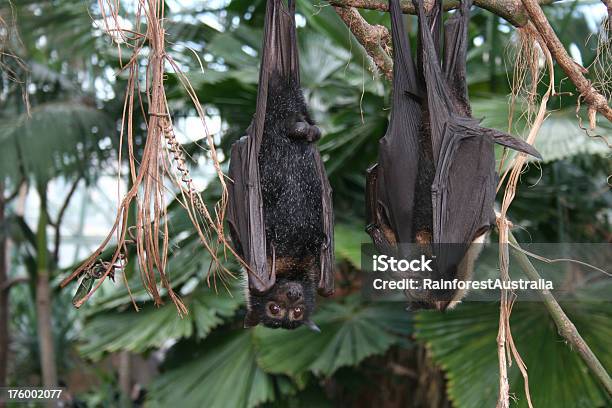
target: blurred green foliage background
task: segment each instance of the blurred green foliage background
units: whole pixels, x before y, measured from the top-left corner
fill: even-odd
[[[9,342],[0,372],[0,381],[13,386],[35,385],[41,382],[36,300],[37,278],[41,271],[48,271],[52,304],[50,314],[58,380],[72,393],[74,406],[227,407],[284,406],[484,407],[496,404],[498,304],[465,304],[450,313],[407,312],[402,304],[369,303],[360,298],[360,245],[369,241],[364,231],[364,170],[377,159],[377,140],[385,134],[390,103],[390,84],[373,73],[371,61],[327,2],[297,1],[301,78],[306,100],[324,135],[319,144],[334,192],[336,221],[337,295],[322,302],[314,318],[323,333],[241,329],[244,307],[240,280],[210,288],[206,281],[210,257],[200,245],[185,213],[175,201],[168,207],[171,238],[170,277],[191,312],[181,320],[171,302],[155,309],[133,268],[125,272],[141,312],[135,311],[120,277],[117,284],[106,283],[79,312],[69,302],[75,286],[61,290],[57,283],[99,243],[92,238],[104,233],[115,210],[117,168],[126,164],[118,162],[118,134],[127,75],[117,69],[121,55],[104,33],[98,2],[90,0],[3,0],[0,4],[2,50],[0,80],[0,191],[3,195],[0,229],[3,245],[7,301]],[[548,104],[552,110],[536,143],[545,160],[528,165],[509,214],[520,240],[530,242],[610,242],[612,197],[608,178],[612,170],[608,148],[601,138],[590,137],[578,126],[571,83],[556,73],[558,95]],[[265,2],[261,0],[166,1],[168,51],[187,74],[208,115],[221,156],[226,159],[231,144],[244,133],[254,112]],[[542,305],[517,303],[512,316],[512,333],[529,371],[532,400],[536,407],[605,407],[611,401],[575,353],[564,344]],[[474,8],[469,32],[468,79],[474,114],[488,126],[506,130],[516,28],[488,12]],[[587,67],[593,60],[603,5],[598,1],[565,1],[546,8],[547,16],[566,47]],[[204,133],[194,122],[195,110],[175,75],[168,73],[166,93],[193,169],[211,202],[219,195],[219,186],[210,180],[210,162],[198,142]],[[592,304],[575,302],[567,304],[567,312],[606,368],[611,368],[612,310],[609,303]],[[509,372],[515,407],[527,407],[522,379],[515,363]],[[136,114],[136,153],[140,154],[146,133],[142,117]],[[369,23],[389,25],[387,13],[362,11]],[[610,136],[612,125],[601,119],[598,134]],[[407,17],[413,41],[417,20]],[[132,10],[127,6],[125,23],[128,28]],[[238,273],[237,264],[228,258],[228,267]],[[525,132],[519,120],[514,133]]]

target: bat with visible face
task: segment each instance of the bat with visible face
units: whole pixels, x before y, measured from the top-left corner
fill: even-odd
[[[320,155],[315,144],[322,134],[309,115],[299,83],[299,73],[296,34],[294,21],[295,5],[291,0],[287,8],[281,0],[269,0],[267,4],[256,111],[253,121],[244,136],[232,146],[229,173],[230,178],[228,216],[232,244],[247,266],[247,311],[244,327],[251,327],[261,323],[268,327],[293,329],[302,325],[318,330],[310,318],[315,306],[316,293],[326,296],[331,295],[334,287],[333,264],[333,219],[331,190]]]
[[[495,143],[538,157],[539,153],[530,145],[505,133],[482,127],[479,120],[472,118],[467,91],[466,72],[467,32],[471,0],[461,0],[461,7],[446,21],[442,35],[442,2],[437,0],[429,13],[425,11],[422,1],[414,1],[419,21],[419,45],[417,55],[418,68],[412,57],[408,40],[403,24],[399,0],[390,0],[394,62],[392,107],[389,126],[385,135],[380,141],[378,163],[368,169],[366,186],[367,230],[379,252],[395,254],[401,251],[402,244],[413,243],[428,249],[435,257],[436,267],[431,279],[467,279],[478,254],[477,244],[495,223],[494,204],[497,180],[493,147]],[[443,310],[460,299],[462,293],[455,291],[432,293],[422,291],[418,293],[408,293],[413,308],[435,308]]]

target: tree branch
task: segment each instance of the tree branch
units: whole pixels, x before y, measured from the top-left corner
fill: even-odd
[[[26,182],[25,178],[23,176],[17,184],[14,190],[7,195],[7,196],[2,198],[2,200],[6,203],[7,203],[13,200],[18,195],[21,188],[22,184]],[[1,189],[0,191],[3,195],[4,193]]]
[[[595,111],[600,113],[612,123],[612,110],[608,105],[607,99],[594,88],[589,80],[585,78],[584,73],[588,72],[585,68],[578,64],[571,58],[558,38],[536,0],[522,0],[525,9],[534,25],[544,40],[553,57],[579,91],[580,95],[589,106],[588,113],[591,128],[595,128]]]
[[[506,19],[514,25],[519,27],[526,24],[530,19],[544,40],[553,57],[579,91],[580,95],[589,106],[588,113],[591,128],[595,128],[596,111],[600,113],[612,123],[612,108],[609,107],[607,99],[596,90],[584,75],[588,71],[571,58],[554,32],[542,10],[539,4],[550,4],[556,0],[474,0],[474,4],[486,9]],[[372,58],[377,67],[388,79],[392,79],[392,72],[393,62],[389,52],[389,32],[385,27],[377,25],[372,26],[361,16],[355,7],[383,11],[388,11],[388,2],[381,0],[329,0],[337,13]],[[404,13],[414,14],[415,10],[411,0],[401,0],[401,8]],[[456,8],[460,2],[456,0],[445,0],[443,4],[446,10]],[[602,0],[609,8],[612,0]],[[433,0],[424,0],[429,4]]]
[[[521,0],[474,0],[474,4],[495,14],[503,18],[516,27],[520,27],[524,25],[528,22],[528,17],[521,3]],[[354,7],[388,12],[388,1],[384,0],[329,0],[330,4],[336,7]],[[400,5],[403,12],[407,14],[416,14],[415,9],[411,0],[401,0]],[[449,10],[457,8],[460,3],[458,0],[443,0],[443,6],[444,10]],[[538,0],[538,4],[549,4],[556,0]],[[425,0],[426,7],[430,7],[433,3],[433,0]]]
[[[385,50],[389,48],[390,40],[390,34],[386,27],[378,25],[371,26],[354,7],[341,7],[333,6],[336,12],[366,51],[372,58],[374,62],[379,69],[389,80],[392,78],[393,62],[388,51]]]
[[[553,319],[560,335],[577,351],[595,377],[602,383],[609,395],[612,395],[612,380],[609,374],[581,336],[575,326],[562,309],[552,294],[547,290],[543,290],[540,294],[549,313]],[[509,242],[516,250],[512,252],[515,255],[519,265],[530,279],[536,281],[541,278],[539,274],[525,253],[520,250],[520,246],[510,231],[508,235]]]
[[[24,283],[28,283],[30,281],[29,277],[18,277],[9,280],[4,283],[0,288],[0,290],[5,291],[3,292],[8,292],[10,289],[18,284]]]
[[[77,187],[82,177],[77,177],[73,183],[59,211],[54,225],[53,225],[55,229],[54,244],[53,261],[57,264],[59,257],[59,251],[61,236],[61,223],[66,210]]]

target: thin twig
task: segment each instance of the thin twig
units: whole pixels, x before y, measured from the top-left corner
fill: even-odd
[[[59,250],[61,238],[61,223],[66,210],[77,187],[82,177],[77,177],[74,181],[59,211],[56,219],[54,223],[48,222],[55,228],[53,260],[57,264],[59,256]]]
[[[16,198],[20,191],[22,186],[26,181],[25,178],[22,177],[18,183],[16,184],[15,189],[6,196],[1,199],[6,203],[10,202],[11,201],[15,198]]]
[[[18,277],[9,280],[3,285],[0,288],[0,290],[5,291],[9,291],[12,287],[22,283],[27,283],[30,281],[29,277]]]
[[[559,334],[577,351],[592,373],[602,384],[610,396],[612,396],[612,380],[607,371],[581,336],[573,323],[565,313],[550,291],[546,290],[542,290],[539,294],[543,301],[546,308],[556,324]],[[541,277],[527,256],[522,250],[514,249],[513,253],[519,265],[529,278],[534,281],[538,281]],[[512,233],[508,233],[509,242],[515,246],[520,247]]]

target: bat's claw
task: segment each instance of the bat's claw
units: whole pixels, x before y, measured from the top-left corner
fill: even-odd
[[[319,140],[321,136],[321,131],[317,126],[308,124],[307,122],[297,121],[291,130],[288,134],[289,138],[300,140],[305,140],[311,143]]]

